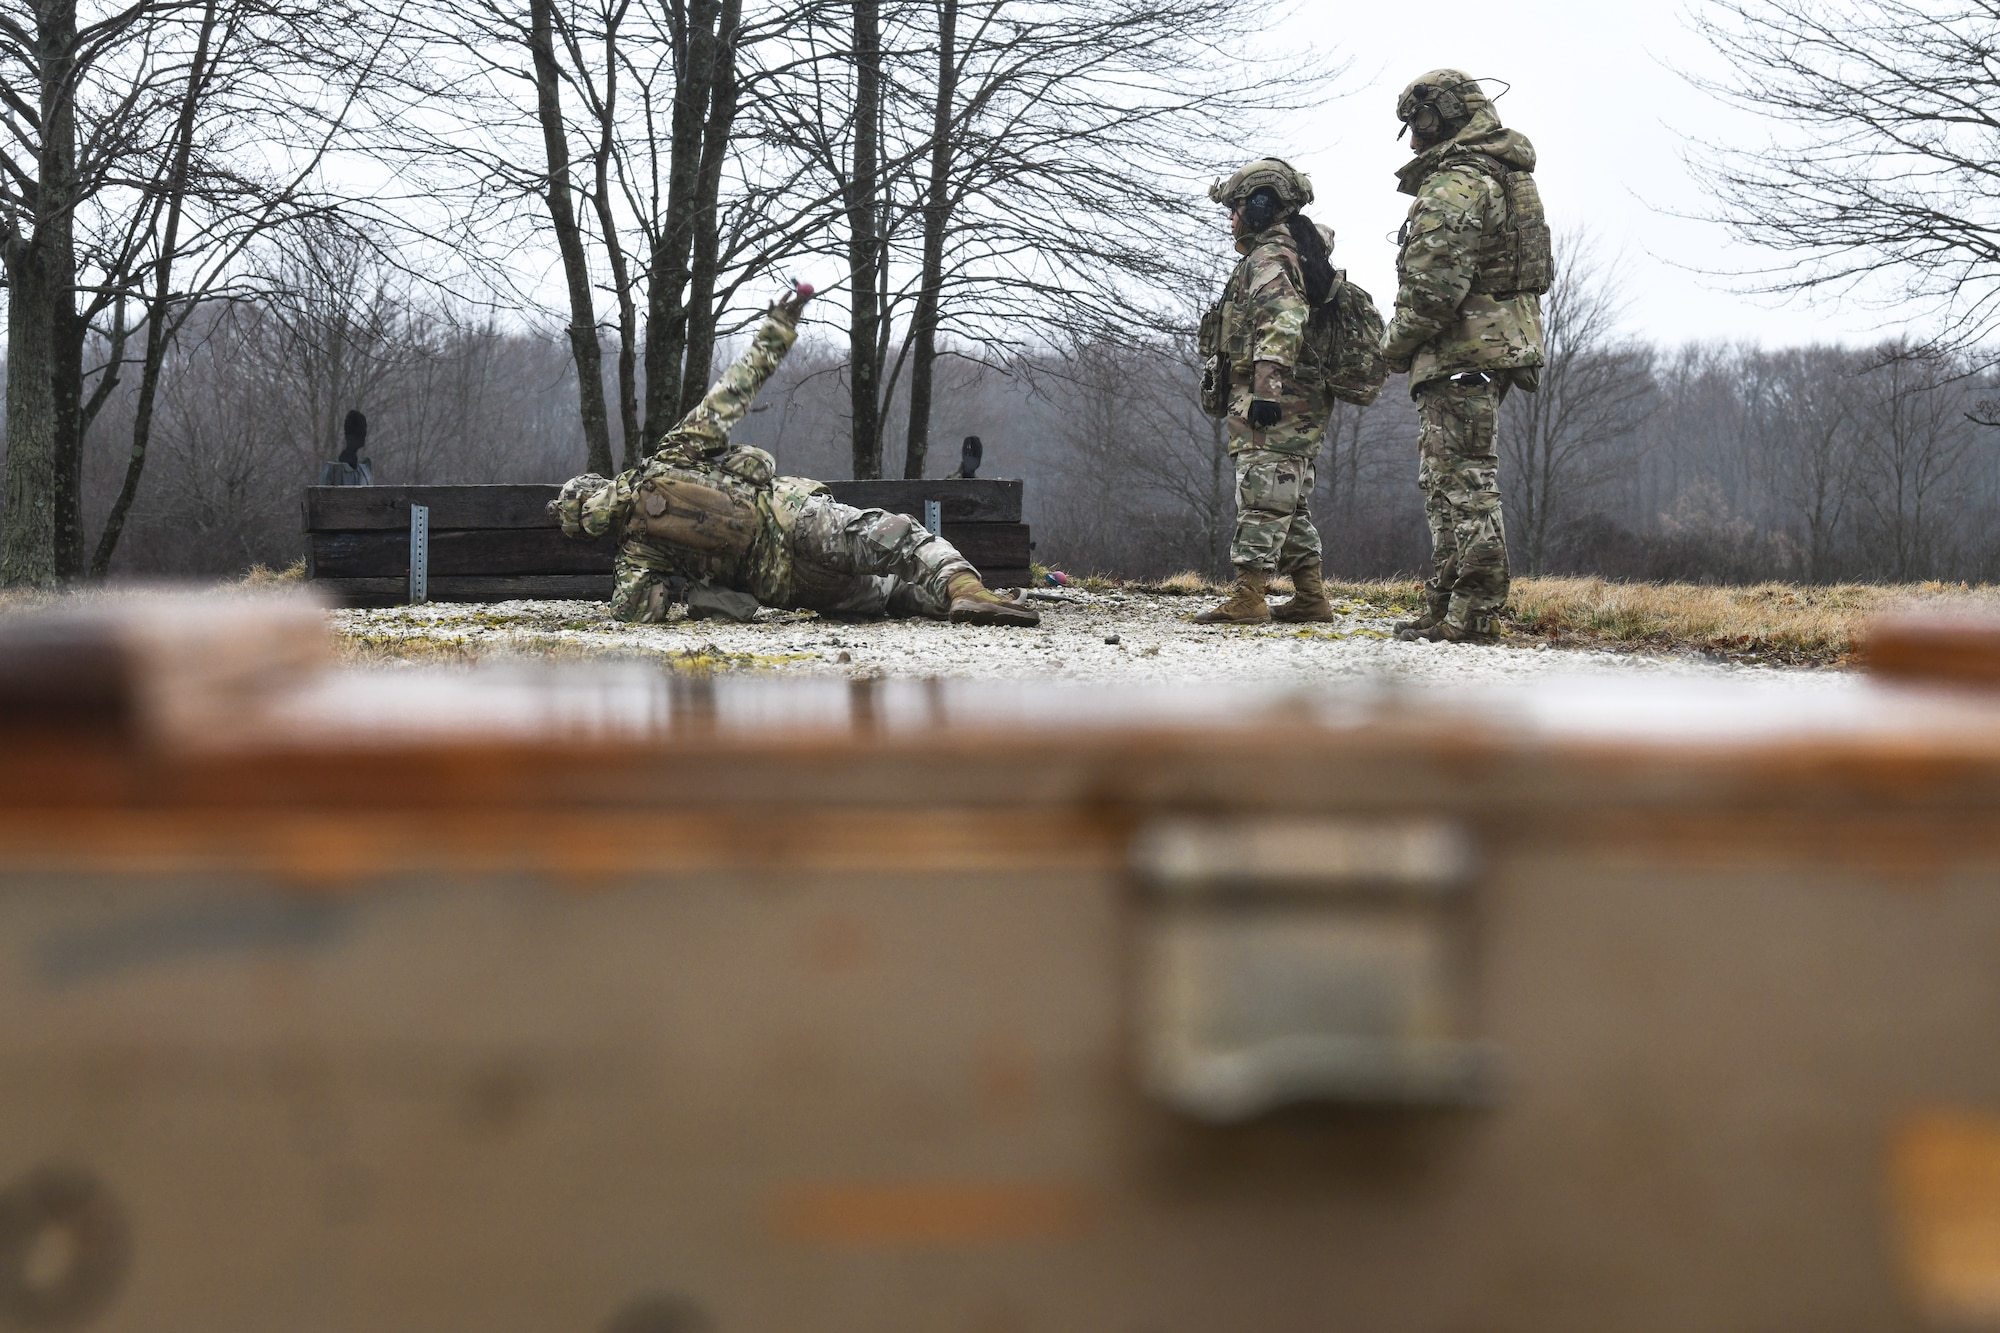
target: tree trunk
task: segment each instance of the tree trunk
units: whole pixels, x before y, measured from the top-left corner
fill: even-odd
[[[621,459],[624,469],[635,467],[642,453],[636,381],[637,318],[630,272],[611,207],[609,173],[616,108],[618,57],[616,20],[607,23],[604,46],[606,83],[601,113],[599,142],[594,154],[594,204],[607,253],[618,310],[617,389],[621,435]]]
[[[855,479],[875,479],[881,475],[882,444],[881,411],[878,395],[882,359],[878,344],[882,322],[878,284],[880,276],[879,162],[881,57],[878,0],[852,0],[856,91],[852,159],[847,191],[850,316],[850,390],[852,471]]]
[[[54,331],[69,285],[53,269],[47,247],[28,240],[11,242],[8,260],[8,371],[6,393],[8,444],[6,467],[4,542],[0,542],[0,582],[10,587],[49,587],[58,581],[56,511],[58,423],[54,381],[57,358]]]
[[[567,281],[571,317],[568,332],[576,371],[588,470],[601,474],[613,472],[603,388],[602,368],[588,264],[571,194],[568,144],[559,101],[559,69],[555,59],[553,0],[530,0],[531,43],[538,107],[548,166],[548,203]]]
[[[84,573],[84,534],[81,508],[83,419],[82,412],[83,353],[90,322],[76,313],[73,289],[56,314],[52,386],[55,412],[54,453],[54,510],[53,519],[56,567],[60,580],[70,581]],[[73,249],[64,268],[73,276],[75,269]]]
[[[169,337],[169,313],[172,291],[171,280],[186,196],[195,120],[201,92],[208,75],[208,54],[217,16],[217,0],[208,0],[176,128],[175,155],[166,184],[168,193],[153,296],[149,306],[143,364],[132,432],[132,443],[126,474],[103,527],[90,564],[89,574],[100,580],[106,577],[142,476],[147,457],[158,386]]]
[[[686,314],[687,341],[679,405],[681,414],[691,410],[707,392],[715,341],[717,314],[713,301],[719,266],[719,202],[722,174],[738,104],[738,87],[735,66],[742,0],[724,0],[713,47],[714,57],[708,77],[710,108],[704,129],[694,205],[691,213],[693,246]]]
[[[39,76],[40,150],[30,194],[31,232],[7,236],[8,315],[7,454],[4,505],[4,536],[0,536],[0,585],[50,587],[66,572],[67,538],[74,532],[76,483],[75,431],[80,384],[63,385],[65,369],[73,362],[80,377],[80,351],[72,358],[65,349],[76,321],[74,248],[76,8],[74,0],[47,0],[36,8],[38,24],[34,54]]]
[[[911,370],[909,413],[903,476],[907,479],[922,479],[927,459],[943,275],[944,250],[949,220],[949,177],[952,160],[951,134],[957,81],[956,34],[957,0],[938,0],[938,64],[930,156],[930,173],[924,210],[923,254],[919,296],[911,334],[915,344]]]
[[[680,396],[688,336],[686,293],[690,278],[689,256],[693,238],[703,130],[712,93],[707,75],[715,68],[714,36],[721,0],[694,0],[687,6],[683,48],[677,52],[676,85],[669,141],[668,192],[665,215],[650,256],[646,350],[645,438],[656,442],[680,417]]]

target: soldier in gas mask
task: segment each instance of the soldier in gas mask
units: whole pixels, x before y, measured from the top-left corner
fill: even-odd
[[[569,537],[587,541],[612,532],[619,541],[611,612],[618,620],[645,623],[665,620],[678,581],[689,601],[745,617],[758,606],[811,609],[847,617],[918,616],[969,624],[1033,626],[1040,616],[1022,597],[993,593],[958,549],[904,515],[849,506],[833,500],[821,482],[777,475],[774,458],[759,448],[730,444],[729,434],[796,340],[799,318],[812,289],[803,287],[772,308],[746,351],[693,410],[672,428],[645,463],[610,480],[590,473],[570,480],[550,507]]]
[[[1237,521],[1229,555],[1237,576],[1229,599],[1193,618],[1203,624],[1331,621],[1335,617],[1323,586],[1320,536],[1308,513],[1316,463],[1330,421],[1332,400],[1318,367],[1307,364],[1306,333],[1316,300],[1324,300],[1335,277],[1329,256],[1329,235],[1298,211],[1314,197],[1309,179],[1278,158],[1256,159],[1210,189],[1211,199],[1230,208],[1231,230],[1240,258],[1215,309],[1204,319],[1204,408],[1227,424],[1227,444],[1236,472]],[[1274,610],[1265,599],[1271,575],[1290,574],[1296,593]]]
[[[1539,296],[1549,289],[1552,265],[1550,236],[1533,176],[1536,154],[1526,137],[1504,128],[1479,83],[1455,69],[1427,73],[1402,92],[1396,110],[1417,155],[1397,173],[1400,191],[1415,196],[1400,237],[1399,294],[1381,349],[1390,369],[1408,373],[1420,420],[1420,480],[1433,547],[1433,574],[1426,584],[1426,611],[1398,628],[1400,638],[1461,642],[1491,641],[1510,583],[1496,461],[1499,408],[1510,389],[1536,390],[1544,355]]]

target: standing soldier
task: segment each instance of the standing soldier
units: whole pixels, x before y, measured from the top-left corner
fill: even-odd
[[[1389,369],[1408,373],[1420,420],[1420,476],[1433,548],[1434,573],[1426,585],[1427,609],[1421,617],[1398,626],[1399,638],[1465,642],[1490,642],[1510,588],[1496,452],[1499,407],[1512,386],[1535,391],[1544,357],[1539,297],[1551,284],[1551,241],[1533,173],[1536,153],[1526,137],[1502,127],[1491,102],[1474,79],[1446,68],[1425,75],[1401,93],[1396,114],[1411,134],[1416,157],[1398,172],[1400,191],[1416,196],[1400,236],[1399,295],[1382,347]]]
[[[1317,459],[1331,416],[1331,399],[1317,377],[1299,375],[1310,306],[1309,279],[1323,269],[1317,292],[1323,297],[1333,277],[1326,236],[1297,210],[1314,198],[1309,179],[1280,159],[1256,159],[1210,189],[1210,198],[1228,206],[1236,250],[1242,255],[1208,324],[1220,329],[1204,394],[1216,416],[1226,413],[1228,442],[1237,478],[1237,520],[1230,556],[1237,575],[1234,593],[1223,603],[1194,617],[1201,624],[1330,621],[1335,617],[1323,587],[1320,538],[1308,514]],[[1272,573],[1290,574],[1296,594],[1273,611],[1265,597]]]

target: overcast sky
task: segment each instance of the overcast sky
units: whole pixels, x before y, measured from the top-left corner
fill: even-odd
[[[1537,174],[1552,226],[1588,231],[1604,254],[1623,253],[1630,330],[1666,344],[1721,335],[1778,344],[1824,340],[1868,340],[1886,333],[1882,311],[1834,302],[1779,304],[1734,293],[1727,281],[1674,268],[1675,263],[1708,269],[1751,266],[1769,257],[1731,245],[1718,226],[1668,217],[1663,210],[1701,211],[1708,203],[1681,163],[1690,137],[1757,143],[1762,125],[1691,87],[1675,69],[1721,70],[1711,50],[1687,28],[1676,0],[1507,0],[1421,0],[1421,5],[1307,1],[1284,32],[1352,60],[1348,95],[1300,124],[1295,143],[1268,146],[1312,174],[1318,201],[1308,212],[1340,233],[1336,258],[1387,309],[1394,297],[1393,237],[1410,200],[1396,192],[1393,173],[1409,156],[1407,141],[1395,140],[1394,100],[1402,87],[1429,69],[1448,66],[1513,84],[1497,106],[1505,123],[1531,137],[1541,159]]]

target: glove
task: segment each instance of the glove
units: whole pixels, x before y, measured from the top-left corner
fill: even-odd
[[[1274,401],[1258,399],[1251,402],[1247,412],[1247,419],[1251,427],[1256,430],[1267,430],[1279,423],[1282,412],[1280,404]]]
[[[795,282],[792,291],[788,296],[772,305],[768,311],[768,315],[796,328],[806,304],[816,294],[813,285],[802,282]]]

